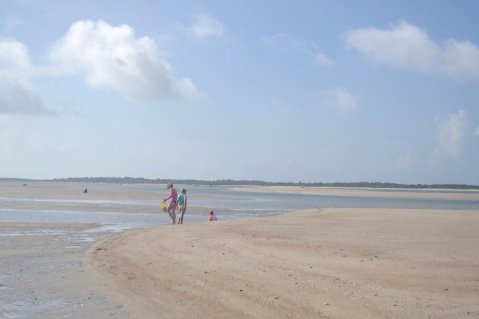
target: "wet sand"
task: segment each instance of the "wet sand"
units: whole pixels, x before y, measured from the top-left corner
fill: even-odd
[[[132,212],[137,211],[145,213],[157,213],[159,204],[153,205],[142,205],[144,203],[155,201],[160,202],[159,193],[167,186],[159,185],[149,186],[156,189],[156,192],[150,191],[141,191],[141,185],[136,185],[139,191],[131,191],[130,187],[126,187],[119,184],[107,184],[72,183],[34,182],[25,185],[18,183],[0,183],[0,196],[2,196],[2,205],[6,207],[13,207],[17,209],[51,210],[66,211],[91,212]],[[84,189],[88,189],[88,193],[83,193]]]
[[[479,215],[479,211],[446,211],[391,209],[317,209],[271,217],[235,221],[160,227],[148,230],[131,231],[98,243],[91,249],[88,257],[89,271],[95,274],[105,290],[117,304],[123,305],[134,318],[421,318],[479,318]]]
[[[99,285],[85,269],[84,264],[84,256],[92,243],[111,234],[101,230],[100,225],[88,224],[19,223],[0,223],[0,263],[1,267],[0,280],[0,318],[18,319],[83,318],[119,318],[124,319],[131,318],[121,305],[113,303],[101,289]]]
[[[158,192],[132,191],[120,185],[103,185],[78,183],[30,183],[26,184],[13,183],[0,183],[0,217],[4,220],[0,224],[0,318],[19,319],[84,318],[132,318],[122,306],[111,301],[99,285],[85,269],[85,254],[95,242],[117,233],[123,229],[121,225],[116,225],[110,218],[123,212],[154,212],[159,210],[158,206],[141,204],[148,200],[158,200]],[[78,216],[82,218],[65,218],[73,220],[86,220],[95,214],[88,212],[97,212],[97,217],[90,220],[101,220],[105,223],[83,222],[54,222],[54,220],[64,220],[64,215]],[[167,220],[165,216],[154,213],[150,219],[158,221],[153,225],[159,225]],[[132,204],[119,204],[115,201],[132,201]],[[84,188],[89,188],[88,194],[83,193]],[[52,215],[46,221],[42,218]],[[29,211],[22,215],[23,210]]]

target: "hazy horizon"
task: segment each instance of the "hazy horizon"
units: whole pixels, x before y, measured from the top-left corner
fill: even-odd
[[[425,187],[458,186],[450,189],[461,189],[461,187],[479,188],[479,185],[471,184],[444,183],[438,184],[418,183],[410,184],[385,181],[316,181],[312,182],[294,181],[282,181],[237,179],[194,179],[188,178],[184,179],[168,178],[151,178],[124,176],[106,176],[72,177],[65,177],[40,179],[16,177],[4,177],[0,176],[0,181],[13,181],[52,182],[58,181],[65,182],[85,182],[98,183],[102,182],[109,183],[117,183],[121,182],[128,183],[129,179],[135,183],[142,181],[150,182],[155,181],[181,183],[211,183],[217,185],[272,185],[277,184],[306,185],[306,186],[322,184],[327,187],[332,187],[332,185],[358,187],[392,187],[403,186],[408,188]]]

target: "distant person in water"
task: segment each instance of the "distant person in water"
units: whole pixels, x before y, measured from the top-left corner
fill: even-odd
[[[215,215],[213,210],[210,210],[209,215],[208,221],[210,222],[215,221],[217,221],[217,219]]]
[[[167,211],[171,219],[171,224],[175,224],[176,222],[176,212],[175,214],[178,199],[178,195],[176,190],[174,188],[172,183],[171,183],[167,185],[167,190],[169,190],[169,197],[168,197],[164,199],[165,201],[170,200],[170,202],[168,206]]]
[[[177,224],[182,224],[183,222],[184,215],[187,208],[187,204],[186,189],[184,188],[181,189],[181,194],[178,198],[178,206],[180,213],[180,215],[178,219]]]

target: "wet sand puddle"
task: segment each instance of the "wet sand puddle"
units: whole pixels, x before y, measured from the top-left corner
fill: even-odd
[[[120,308],[109,301],[93,288],[92,279],[84,271],[83,256],[93,242],[117,232],[124,230],[124,226],[112,225],[66,225],[16,224],[7,224],[0,227],[0,254],[1,264],[0,285],[0,318],[102,318],[115,316],[115,318],[129,318],[128,314]]]

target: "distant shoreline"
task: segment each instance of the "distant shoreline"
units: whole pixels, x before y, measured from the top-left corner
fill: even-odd
[[[344,196],[363,197],[417,199],[444,200],[462,200],[479,201],[479,192],[475,189],[436,189],[390,188],[353,187],[309,187],[287,186],[271,186],[267,187],[261,186],[238,186],[231,189],[238,192],[252,192],[259,193],[282,194],[309,195],[332,196]]]
[[[441,189],[446,190],[479,190],[479,185],[457,184],[405,184],[382,182],[339,182],[329,183],[317,182],[313,183],[293,182],[270,182],[255,180],[232,180],[228,179],[214,180],[175,179],[154,179],[127,177],[76,177],[53,179],[36,179],[14,178],[0,178],[0,182],[71,182],[94,183],[129,184],[165,184],[170,183],[192,185],[219,186],[262,186],[266,187],[275,186],[318,187],[353,188],[396,189],[433,189],[437,190]]]

